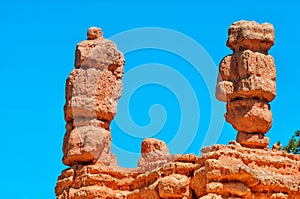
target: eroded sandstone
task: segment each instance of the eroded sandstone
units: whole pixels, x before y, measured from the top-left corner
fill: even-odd
[[[186,162],[179,161],[179,155],[163,166],[152,170],[145,170],[141,167],[134,169],[127,169],[116,167],[110,167],[100,164],[85,165],[72,167],[63,171],[57,182],[56,191],[58,199],[73,198],[162,198],[252,198],[256,199],[263,198],[283,198],[300,199],[300,156],[281,151],[276,151],[246,148],[235,142],[228,145],[215,145],[208,147],[202,148],[202,155],[198,156],[195,162]]]
[[[231,25],[228,31],[228,35],[227,46],[233,50],[233,54],[226,56],[220,63],[218,80],[216,88],[216,96],[218,100],[226,102],[227,113],[225,115],[226,121],[230,123],[239,133],[237,141],[244,146],[254,148],[268,148],[268,139],[261,135],[268,132],[272,125],[272,115],[269,103],[276,97],[276,72],[274,60],[268,53],[269,49],[274,45],[274,29],[272,25],[267,23],[261,24],[251,21],[239,21]],[[256,135],[246,135],[246,133],[251,134]]]
[[[138,167],[131,169],[122,168],[117,165],[117,160],[110,150],[112,138],[109,126],[117,111],[117,102],[121,95],[124,58],[113,43],[103,38],[102,30],[95,27],[89,28],[87,34],[88,38],[77,45],[76,49],[75,68],[71,73],[66,83],[66,102],[65,109],[66,131],[63,148],[63,163],[69,166],[58,178],[55,190],[57,199],[157,199],[165,198],[206,199],[251,199],[300,199],[300,155],[294,155],[279,150],[279,146],[274,146],[272,151],[267,149],[269,141],[265,134],[272,125],[272,115],[269,104],[274,98],[276,94],[276,73],[273,58],[266,53],[274,43],[274,31],[271,24],[259,24],[255,22],[241,21],[233,24],[229,29],[229,37],[227,44],[235,53],[225,57],[220,64],[216,95],[219,100],[227,102],[226,120],[232,124],[238,131],[236,141],[232,141],[227,145],[215,145],[202,148],[200,157],[193,154],[170,154],[166,144],[162,141],[154,138],[147,138],[141,144],[141,156],[138,162]]]
[[[171,158],[171,156],[168,149],[166,145],[163,141],[155,139],[156,138],[148,138],[144,140],[143,141],[141,147],[141,156],[139,160],[138,161],[138,166],[143,166],[151,164],[149,163],[160,162],[158,161],[165,162],[169,162]]]
[[[106,165],[116,165],[117,161],[114,155],[110,153],[111,137],[109,126],[115,115],[117,110],[117,102],[121,95],[122,89],[122,83],[121,79],[124,72],[124,58],[122,53],[118,51],[117,47],[113,42],[103,38],[101,28],[92,27],[87,30],[87,39],[79,43],[76,48],[75,57],[75,67],[66,82],[66,103],[64,108],[66,124],[66,132],[64,140],[63,149],[64,156],[63,163],[70,166],[74,165],[100,162]]]

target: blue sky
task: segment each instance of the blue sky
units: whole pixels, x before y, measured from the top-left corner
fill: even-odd
[[[55,198],[54,188],[57,177],[65,166],[61,163],[64,129],[63,110],[65,81],[73,67],[75,44],[86,38],[86,29],[91,26],[102,27],[106,39],[124,31],[136,28],[155,27],[170,29],[182,33],[203,47],[217,66],[221,59],[232,52],[225,45],[228,27],[234,22],[242,19],[273,23],[275,29],[276,41],[269,53],[275,58],[277,70],[277,98],[271,103],[274,123],[272,128],[268,133],[272,144],[279,140],[285,144],[294,131],[300,128],[299,78],[300,70],[298,60],[300,49],[300,41],[297,39],[300,31],[299,3],[295,1],[284,1],[280,3],[272,1],[209,1],[212,3],[200,3],[200,1],[153,1],[149,2],[133,1],[18,1],[0,2],[0,16],[1,24],[0,41],[1,45],[0,54],[1,59],[0,74],[1,96],[0,101],[2,105],[0,118],[2,142],[0,148],[2,152],[0,169],[2,170],[0,192],[1,198],[10,199],[42,199]],[[205,82],[207,77],[200,75],[187,60],[171,52],[152,48],[127,52],[125,56],[126,60],[125,71],[128,73],[136,67],[151,63],[161,64],[181,75],[195,91],[200,117],[187,114],[186,123],[200,121],[199,128],[185,152],[192,152],[198,154],[211,119],[215,115],[211,110],[211,103],[218,103],[219,113],[224,114],[225,103],[212,102]],[[176,132],[185,110],[181,110],[179,94],[170,91],[169,87],[153,83],[142,86],[132,94],[129,105],[120,109],[129,110],[132,120],[141,128],[161,119],[166,119],[162,129],[152,135],[169,143],[177,136]],[[135,165],[136,158],[121,156],[118,149],[132,153],[139,153],[142,136],[152,132],[145,131],[124,133],[116,120],[112,124],[113,149],[117,154],[121,165],[130,167]],[[235,138],[236,132],[229,124],[224,123],[219,136],[217,143],[227,143]],[[133,80],[127,75],[128,79],[124,83],[124,93]],[[165,109],[154,107],[148,116],[149,107],[158,103]],[[117,116],[118,121],[126,120],[120,112]],[[172,146],[171,152],[176,152],[181,146]],[[154,69],[148,76],[156,77]],[[138,76],[143,80],[147,76]],[[207,71],[213,70],[207,66]],[[135,39],[128,41],[135,43]],[[166,75],[166,80],[171,76]]]

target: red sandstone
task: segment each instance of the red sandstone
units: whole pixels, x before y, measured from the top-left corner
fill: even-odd
[[[227,102],[226,120],[232,124],[238,131],[237,142],[233,141],[228,145],[215,145],[203,148],[200,157],[192,154],[174,155],[170,154],[166,144],[162,141],[152,138],[145,139],[141,145],[141,156],[138,163],[138,167],[134,169],[127,169],[118,167],[116,157],[110,152],[111,136],[109,125],[116,113],[117,102],[121,95],[124,57],[117,49],[114,43],[103,38],[101,29],[94,27],[90,28],[87,33],[88,39],[79,43],[76,49],[75,68],[71,73],[66,84],[66,103],[65,108],[66,130],[63,148],[64,156],[62,162],[70,167],[63,171],[58,178],[55,190],[57,199],[97,199],[104,198],[111,199],[115,198],[142,199],[178,198],[193,199],[227,199],[231,198],[256,199],[300,199],[300,155],[294,155],[278,150],[279,146],[274,146],[272,151],[267,149],[269,139],[264,135],[272,125],[272,116],[268,102],[273,100],[276,94],[276,87],[275,82],[276,74],[273,57],[266,54],[274,43],[274,30],[272,24],[258,24],[254,22],[241,21],[233,24],[229,29],[229,36],[227,45],[234,51],[233,55],[226,56],[221,62],[216,95],[219,100]]]

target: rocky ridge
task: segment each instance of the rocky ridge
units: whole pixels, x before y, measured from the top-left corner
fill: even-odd
[[[148,198],[184,198],[188,199],[197,198],[205,199],[222,198],[257,198],[296,199],[300,198],[299,190],[300,188],[300,156],[287,153],[282,151],[246,148],[233,141],[228,145],[215,145],[208,147],[202,148],[202,155],[198,157],[192,154],[178,155],[172,155],[164,160],[157,160],[153,162],[135,169],[127,169],[116,167],[109,167],[99,163],[91,165],[77,165],[63,171],[57,182],[56,190],[57,198],[62,199],[68,198],[72,199],[107,198],[133,198],[131,199]]]

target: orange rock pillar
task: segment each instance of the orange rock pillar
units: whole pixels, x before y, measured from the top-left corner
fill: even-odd
[[[226,121],[230,123],[238,131],[237,140],[242,146],[253,148],[268,148],[269,139],[264,134],[268,132],[272,125],[272,115],[269,102],[273,100],[276,94],[276,71],[273,57],[268,54],[268,50],[274,45],[274,29],[272,25],[267,23],[259,24],[253,21],[239,21],[231,25],[228,31],[228,36],[227,45],[233,52],[233,54],[226,56],[221,62],[219,66],[219,73],[216,91],[216,96],[218,100],[226,102],[227,113],[225,115]]]
[[[63,147],[63,163],[70,166],[75,165],[93,163],[98,162],[107,165],[116,165],[117,161],[114,155],[110,153],[111,137],[109,125],[116,113],[117,106],[117,102],[121,95],[122,87],[122,82],[124,59],[123,54],[118,51],[116,46],[113,42],[103,38],[101,28],[91,27],[87,33],[87,39],[77,44],[75,56],[75,67],[66,82],[66,103],[64,108],[66,124],[66,130]]]

